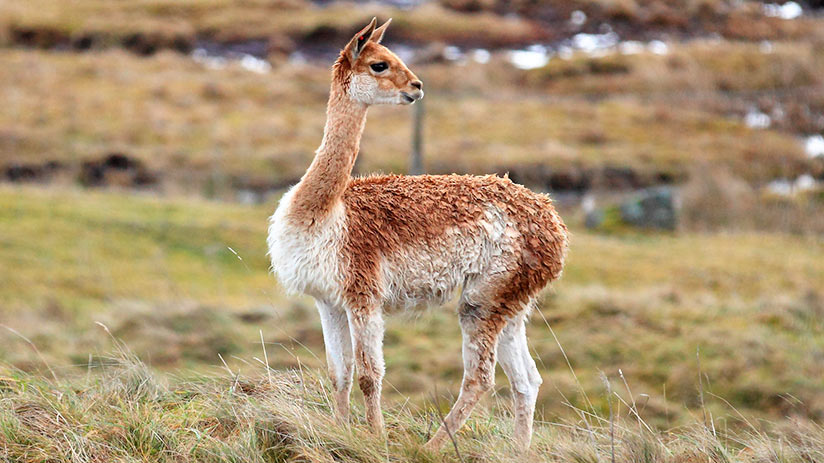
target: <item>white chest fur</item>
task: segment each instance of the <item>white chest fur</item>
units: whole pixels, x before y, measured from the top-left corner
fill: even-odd
[[[343,204],[339,203],[322,223],[317,223],[308,228],[293,223],[288,218],[292,206],[295,190],[293,186],[282,198],[276,211],[270,219],[267,242],[272,268],[284,288],[290,293],[304,293],[329,302],[339,302],[341,298],[341,274],[340,253],[342,238],[345,234],[345,214]]]

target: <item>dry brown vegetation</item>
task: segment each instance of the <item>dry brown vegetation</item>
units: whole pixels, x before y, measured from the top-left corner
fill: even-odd
[[[755,185],[780,176],[793,177],[813,167],[795,138],[773,130],[752,130],[725,114],[744,103],[734,99],[709,111],[702,103],[712,99],[719,80],[732,78],[729,58],[736,57],[736,46],[727,47],[716,68],[704,62],[720,54],[707,44],[678,48],[671,57],[619,57],[633,71],[612,78],[593,71],[579,60],[551,62],[547,68],[529,73],[505,72],[506,63],[470,64],[459,72],[454,65],[438,64],[417,66],[430,89],[426,117],[427,157],[430,172],[511,172],[518,180],[539,187],[551,187],[553,171],[584,178],[586,188],[611,180],[598,177],[608,167],[630,170],[625,187],[685,178],[696,162],[725,166]],[[298,178],[312,156],[322,124],[329,76],[323,66],[276,66],[272,74],[260,75],[232,66],[224,70],[210,70],[184,56],[168,53],[145,59],[115,51],[78,55],[44,52],[0,51],[7,66],[0,87],[6,103],[0,110],[4,131],[0,159],[6,166],[60,162],[70,167],[117,152],[141,160],[169,190],[212,191],[216,188],[277,188]],[[357,171],[405,172],[410,122],[408,111],[379,107],[372,110]],[[776,52],[766,58],[742,44],[740,54],[759,58],[754,65],[763,75],[743,72],[736,82],[740,89],[757,91],[817,84],[820,74],[809,48]],[[548,88],[548,94],[513,92],[519,80]],[[472,77],[457,87],[454,72],[469,73]],[[601,99],[587,99],[569,94],[603,94]],[[672,68],[670,61],[686,63]]]
[[[305,0],[258,0],[239,2],[228,0],[190,0],[185,2],[162,0],[141,0],[123,5],[101,0],[86,0],[71,2],[55,2],[47,0],[34,0],[24,2],[4,3],[0,8],[0,36],[6,44],[23,45],[46,48],[57,46],[80,49],[116,47],[120,46],[140,54],[151,54],[164,49],[189,52],[198,40],[208,39],[226,43],[250,40],[264,40],[273,56],[292,51],[297,43],[312,43],[345,42],[359,26],[373,16],[394,17],[393,40],[422,43],[437,41],[462,44],[483,44],[487,46],[501,46],[521,44],[547,39],[549,34],[534,23],[521,19],[505,19],[493,14],[462,15],[433,3],[411,11],[398,10],[373,4],[365,7],[347,3],[337,3],[322,9]],[[494,28],[495,34],[484,34]]]
[[[606,461],[686,463],[768,462],[805,463],[824,459],[824,431],[817,425],[799,422],[778,426],[755,425],[741,432],[718,428],[710,415],[687,426],[662,433],[650,430],[632,397],[621,382],[604,379],[603,394],[609,396],[614,407],[604,415],[582,407],[579,420],[537,424],[531,450],[522,455],[511,448],[506,406],[499,402],[492,410],[480,410],[454,437],[453,444],[440,453],[426,452],[421,445],[437,424],[437,411],[420,412],[399,405],[386,411],[387,436],[376,436],[367,430],[356,409],[357,421],[350,427],[337,426],[331,418],[330,387],[310,372],[286,372],[266,370],[251,377],[228,371],[221,376],[202,376],[186,381],[163,381],[122,347],[93,378],[63,376],[47,379],[4,368],[0,389],[0,458],[17,462],[95,462],[99,461],[222,462],[388,462],[594,462]]]
[[[207,39],[228,43],[249,40],[264,41],[270,53],[277,55],[293,50],[297,44],[345,40],[357,26],[372,16],[394,17],[393,40],[417,43],[442,42],[490,47],[509,46],[562,38],[582,29],[569,25],[570,13],[577,9],[587,13],[589,20],[583,31],[593,32],[602,23],[610,23],[626,37],[643,38],[662,33],[680,36],[716,33],[731,39],[758,40],[807,40],[822,36],[820,19],[806,17],[792,21],[766,17],[760,11],[760,2],[732,2],[724,0],[694,0],[673,2],[612,0],[584,1],[499,2],[492,0],[449,0],[427,3],[410,11],[371,4],[366,6],[337,1],[323,8],[305,0],[254,0],[239,2],[231,0],[139,0],[126,5],[100,0],[57,2],[46,0],[28,0],[24,2],[7,2],[0,6],[0,43],[41,47],[63,46],[80,50],[120,46],[141,54],[150,54],[163,49],[190,51],[198,40]]]
[[[581,27],[570,23],[569,19],[574,10],[584,11],[588,20],[582,29],[592,33],[601,23],[609,23],[626,37],[642,38],[664,33],[679,36],[687,36],[716,34],[731,39],[755,40],[768,39],[809,39],[814,36],[822,37],[816,19],[810,18],[789,22],[777,18],[765,17],[761,11],[761,4],[767,2],[753,1],[737,2],[725,0],[678,0],[674,1],[646,0],[575,0],[571,1],[551,0],[536,1],[464,0],[440,0],[441,4],[455,10],[469,12],[493,12],[504,15],[514,13],[550,27],[557,36],[564,36],[579,31]]]

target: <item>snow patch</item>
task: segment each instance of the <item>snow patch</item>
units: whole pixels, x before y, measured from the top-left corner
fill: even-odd
[[[624,55],[634,55],[642,53],[646,48],[643,42],[637,41],[624,41],[620,43],[618,48],[620,53]]]
[[[824,136],[817,134],[808,137],[805,141],[805,150],[808,156],[812,158],[824,157]]]
[[[791,181],[784,179],[777,179],[779,180],[774,180],[769,183],[766,188],[770,193],[781,196],[791,196],[793,192],[793,186]]]
[[[772,17],[778,17],[787,20],[795,19],[803,15],[803,10],[801,6],[793,0],[782,5],[776,3],[766,4],[762,5],[762,10],[765,16]]]
[[[485,64],[489,62],[491,57],[491,53],[485,49],[476,49],[471,52],[471,56],[474,61],[481,64]]]
[[[576,10],[571,13],[569,22],[573,25],[579,27],[586,23],[587,17],[586,13],[580,10]]]
[[[224,69],[232,62],[236,62],[244,69],[248,71],[263,74],[271,71],[272,67],[270,63],[266,60],[246,53],[230,53],[225,56],[210,54],[208,50],[204,48],[196,48],[191,54],[192,59],[210,69],[219,70]]]
[[[544,66],[549,62],[550,56],[550,51],[544,45],[532,45],[523,50],[513,50],[508,53],[508,59],[516,68],[526,70],[539,68]]]
[[[596,34],[586,33],[579,33],[558,43],[555,49],[549,46],[537,44],[518,50],[509,50],[508,55],[509,62],[519,69],[534,69],[546,65],[552,57],[557,55],[560,59],[567,60],[572,59],[577,52],[595,58],[605,57],[617,53],[624,55],[634,55],[647,52],[657,55],[665,55],[669,53],[669,46],[666,42],[659,40],[653,40],[647,43],[639,41],[621,41],[619,36],[607,26],[602,28],[605,32]]]
[[[244,54],[240,59],[240,64],[242,68],[248,71],[257,73],[264,74],[271,71],[272,67],[270,63],[265,60],[248,54]]]
[[[815,189],[817,183],[815,179],[812,175],[808,174],[803,174],[797,178],[794,183],[794,187],[796,191],[807,191]]]
[[[446,46],[443,51],[443,56],[445,60],[452,61],[458,61],[464,58],[463,52],[456,46]]]
[[[411,63],[416,58],[417,54],[417,49],[409,45],[405,44],[392,44],[392,50],[400,59],[406,63]]]
[[[227,66],[227,61],[224,57],[220,56],[210,56],[206,50],[202,48],[198,48],[193,51],[191,55],[194,61],[199,63],[210,69],[214,69],[216,70],[223,69]]]
[[[572,46],[576,49],[588,54],[594,54],[597,52],[603,51],[616,46],[619,42],[619,36],[615,33],[611,31],[603,34],[597,34],[579,33],[572,37]]]
[[[802,174],[794,180],[788,179],[777,179],[770,182],[766,188],[770,193],[781,196],[791,196],[803,192],[817,189],[819,184],[811,174]]]
[[[668,45],[664,42],[660,40],[654,40],[650,42],[647,46],[648,50],[654,54],[659,55],[664,55],[668,54],[669,50]]]
[[[772,120],[770,116],[762,112],[756,108],[751,108],[747,113],[744,120],[746,125],[751,128],[758,129],[764,129],[768,128],[772,124]]]

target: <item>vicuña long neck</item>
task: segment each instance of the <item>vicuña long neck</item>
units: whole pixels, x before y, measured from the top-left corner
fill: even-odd
[[[364,129],[367,110],[367,105],[352,100],[347,93],[333,84],[327,108],[327,119],[322,142],[312,163],[298,184],[292,204],[292,215],[306,225],[321,221],[325,215],[329,213],[342,195],[348,183],[359,149],[360,140]]]

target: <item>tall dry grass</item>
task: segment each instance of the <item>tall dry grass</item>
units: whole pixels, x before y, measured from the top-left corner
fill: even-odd
[[[422,444],[438,425],[438,410],[413,411],[401,404],[386,408],[387,435],[371,434],[357,405],[351,426],[337,425],[332,417],[329,385],[313,370],[273,371],[261,366],[255,376],[241,375],[227,366],[224,374],[186,380],[157,377],[121,343],[99,368],[84,375],[34,376],[4,365],[0,379],[0,459],[23,463],[52,462],[158,461],[167,462],[271,462],[290,461],[313,462],[582,462],[788,462],[808,463],[824,460],[824,427],[805,420],[774,423],[753,422],[741,415],[745,428],[737,431],[722,430],[705,408],[689,426],[663,430],[653,428],[644,419],[644,395],[635,396],[623,373],[611,380],[603,376],[604,389],[596,392],[608,397],[609,410],[598,410],[591,406],[573,407],[565,421],[537,423],[532,448],[522,455],[511,445],[510,409],[499,401],[492,409],[480,409],[440,454],[423,450]],[[579,389],[587,404],[592,404],[583,388]],[[719,397],[706,397],[701,400],[725,401]]]
[[[799,234],[818,235],[824,233],[824,192],[820,187],[809,191],[798,191],[790,195],[781,195],[771,192],[765,187],[754,186],[734,174],[728,169],[704,165],[692,170],[688,180],[681,189],[682,209],[682,222],[686,229],[703,231],[734,230],[752,230],[775,231]]]

